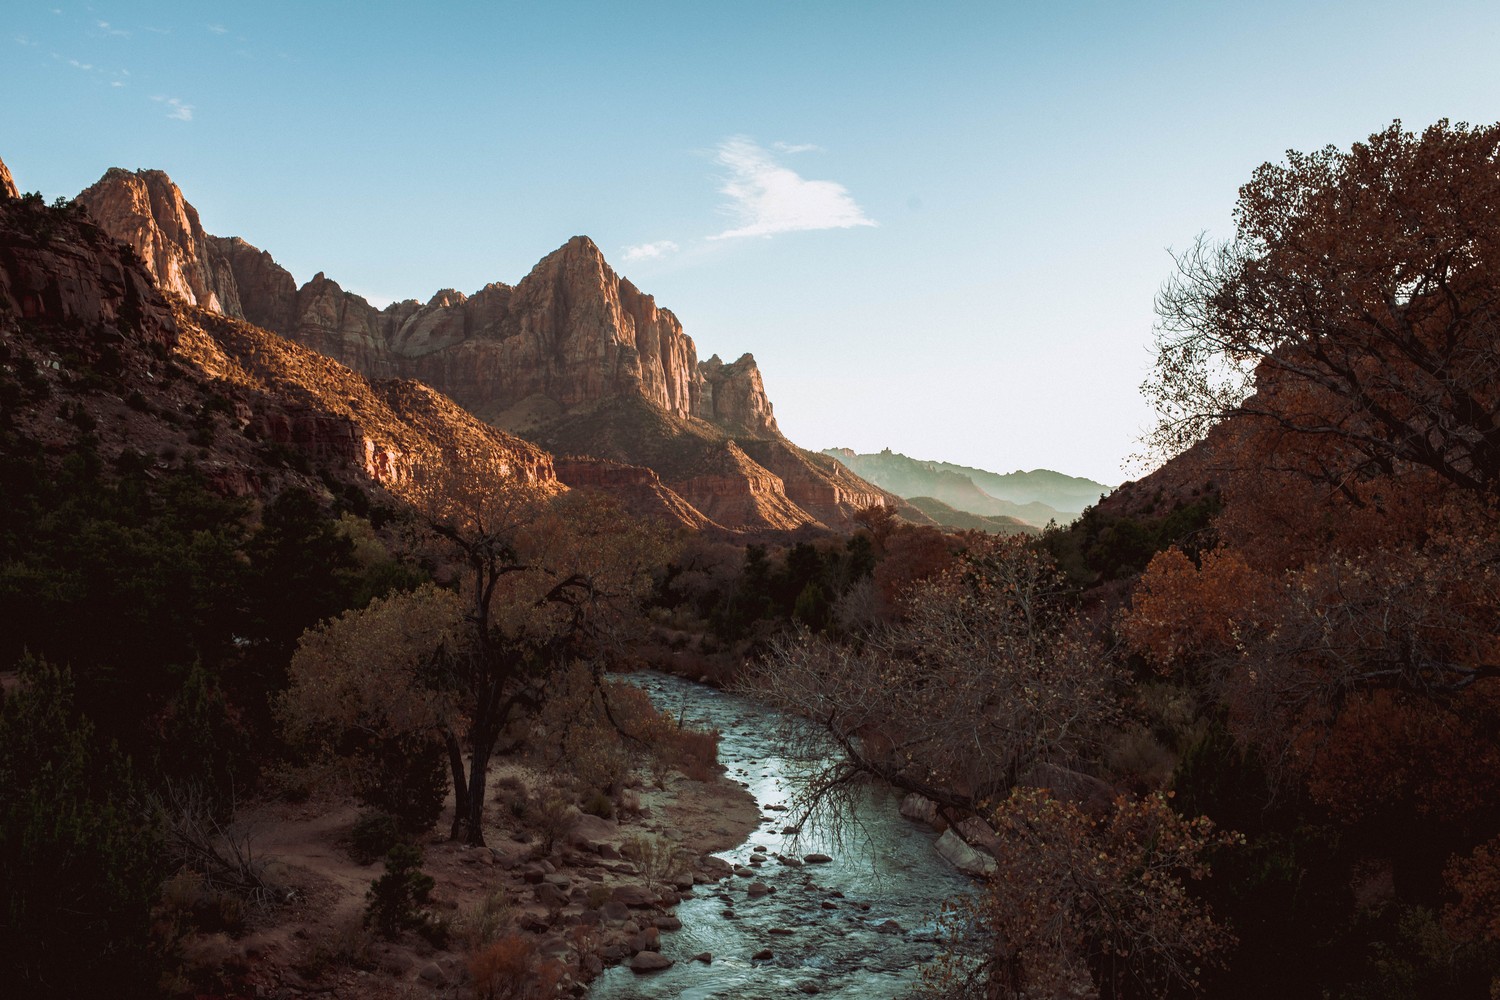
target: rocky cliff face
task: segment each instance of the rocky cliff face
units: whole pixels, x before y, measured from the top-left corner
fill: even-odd
[[[779,434],[754,358],[747,354],[731,365],[714,358],[699,365],[695,345],[674,315],[612,270],[596,245],[586,237],[576,236],[537,264],[515,287],[492,283],[470,297],[447,288],[422,305],[409,299],[379,310],[319,272],[302,287],[266,253],[238,238],[210,237],[176,185],[162,171],[127,172],[116,167],[78,197],[104,229],[132,246],[163,288],[196,305],[287,336],[374,377],[415,377],[440,389],[470,409],[499,422],[530,401],[545,400],[562,412],[623,396],[641,396],[677,417],[699,417],[738,435],[773,436]]]
[[[132,246],[159,286],[192,304],[233,317],[243,317],[233,277],[225,261],[214,250],[201,225],[197,211],[184,200],[181,192],[165,173],[155,170],[127,171],[113,167],[96,183],[77,197],[104,231]]]
[[[112,238],[75,210],[24,199],[0,201],[0,396],[20,403],[7,409],[7,426],[49,454],[65,455],[81,429],[95,436],[101,456],[112,462],[128,450],[161,470],[189,461],[225,493],[270,495],[291,482],[319,492],[334,481],[380,487],[419,506],[425,501],[424,481],[455,468],[477,478],[522,480],[550,490],[559,488],[548,453],[481,422],[436,391],[411,381],[370,381],[337,362],[249,324],[165,297],[132,248]]]
[[[179,333],[173,314],[148,276],[131,259],[129,253],[97,228],[81,222],[73,212],[18,198],[0,201],[5,213],[0,235],[0,313],[78,331],[86,330],[107,345],[128,337],[166,347],[175,344]]]
[[[11,174],[4,162],[0,160],[0,201],[19,197],[19,193]]]
[[[716,354],[698,366],[703,382],[694,414],[735,434],[759,438],[776,438],[780,436],[758,367],[753,356],[747,352],[733,363],[725,365]]]
[[[694,344],[674,315],[612,270],[594,242],[576,236],[537,264],[516,286],[493,283],[470,296],[447,288],[423,303],[408,299],[380,310],[320,272],[302,287],[268,255],[240,239],[207,236],[195,212],[164,173],[112,170],[80,197],[107,230],[133,246],[164,288],[207,310],[272,330],[371,377],[414,379],[431,386],[496,427],[607,459],[649,467],[674,491],[716,522],[731,527],[790,527],[815,521],[838,523],[865,502],[880,502],[883,494],[829,462],[821,464],[780,436],[756,361],[748,354],[727,365],[716,356],[700,364]],[[621,434],[605,415],[613,405],[643,401],[657,415],[635,436]],[[764,453],[774,470],[746,453]],[[685,441],[691,445],[682,455],[671,452]]]

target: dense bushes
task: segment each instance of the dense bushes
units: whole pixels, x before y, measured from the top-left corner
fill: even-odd
[[[0,961],[10,990],[32,998],[68,998],[107,993],[124,998],[154,996],[161,944],[152,933],[152,911],[168,869],[157,819],[141,782],[112,743],[101,739],[90,722],[75,713],[73,681],[68,671],[29,659],[23,665],[20,687],[6,697],[0,716]]]

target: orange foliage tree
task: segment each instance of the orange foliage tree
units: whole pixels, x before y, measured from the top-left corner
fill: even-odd
[[[1289,151],[1286,164],[1264,164],[1239,192],[1235,239],[1218,247],[1200,243],[1177,259],[1178,274],[1159,294],[1158,359],[1154,375],[1143,388],[1161,414],[1155,444],[1168,453],[1179,450],[1226,416],[1251,417],[1291,437],[1320,440],[1300,469],[1340,490],[1356,478],[1399,473],[1405,466],[1425,469],[1458,488],[1500,497],[1500,351],[1500,125],[1478,128],[1440,122],[1416,136],[1396,124],[1345,151],[1330,147],[1308,154]]]
[[[665,530],[630,518],[607,498],[578,491],[555,496],[515,481],[481,482],[438,472],[424,486],[427,526],[442,555],[458,566],[456,594],[427,588],[348,615],[304,636],[293,666],[293,687],[282,701],[285,718],[313,733],[335,722],[405,732],[426,727],[437,731],[445,745],[456,797],[452,836],[481,845],[488,763],[516,722],[535,717],[572,663],[583,662],[597,687],[605,661],[619,649],[666,553]],[[366,655],[379,669],[363,672],[354,666]]]
[[[1140,799],[1117,798],[1105,816],[1096,817],[1040,788],[1017,788],[995,813],[998,870],[978,895],[951,907],[963,932],[989,938],[990,948],[977,963],[955,952],[928,973],[928,986],[943,997],[1008,998],[1068,996],[1164,996],[1199,987],[1202,974],[1234,940],[1186,885],[1209,874],[1206,857],[1214,848],[1239,842],[1239,836],[1216,831],[1207,818],[1183,819],[1160,793]]]

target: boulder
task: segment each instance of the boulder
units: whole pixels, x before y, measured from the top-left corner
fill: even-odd
[[[994,858],[973,848],[955,833],[953,829],[949,829],[940,836],[934,845],[936,850],[958,870],[975,877],[984,877],[993,873],[997,866]]]
[[[901,815],[919,822],[925,823],[938,829],[942,829],[945,824],[938,812],[937,804],[931,800],[917,793],[909,793],[903,800],[900,807]]]
[[[647,951],[642,951],[633,956],[627,964],[632,971],[639,973],[662,970],[670,967],[674,964],[673,960],[669,959],[657,952]]]
[[[620,903],[632,908],[647,908],[656,905],[658,894],[642,885],[634,884],[617,886],[612,893],[612,901]]]

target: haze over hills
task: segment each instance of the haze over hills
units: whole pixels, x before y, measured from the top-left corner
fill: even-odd
[[[689,523],[711,520],[730,528],[793,528],[806,524],[841,524],[859,507],[895,500],[836,462],[796,447],[780,433],[755,360],[748,353],[728,365],[715,356],[703,362],[675,316],[613,271],[591,239],[577,236],[549,255],[515,286],[492,282],[471,296],[446,288],[423,304],[410,299],[379,309],[320,273],[301,286],[270,255],[240,240],[206,234],[196,211],[164,172],[114,169],[78,197],[105,231],[130,244],[163,288],[204,309],[276,332],[375,378],[406,377],[432,386],[490,424],[532,440],[560,454],[606,460],[609,468],[575,460],[564,467],[574,485],[620,484],[625,480],[678,495],[667,506],[699,512]],[[650,472],[623,473],[621,466],[639,466]]]
[[[864,479],[907,500],[927,497],[958,511],[987,518],[1011,518],[1034,527],[1043,527],[1050,521],[1067,524],[1111,489],[1100,483],[1047,470],[1001,474],[950,463],[918,460],[886,449],[877,454],[858,454],[848,448],[829,448],[822,452],[842,463]],[[928,504],[920,508],[941,523],[956,527],[974,526],[941,520],[941,509]]]

